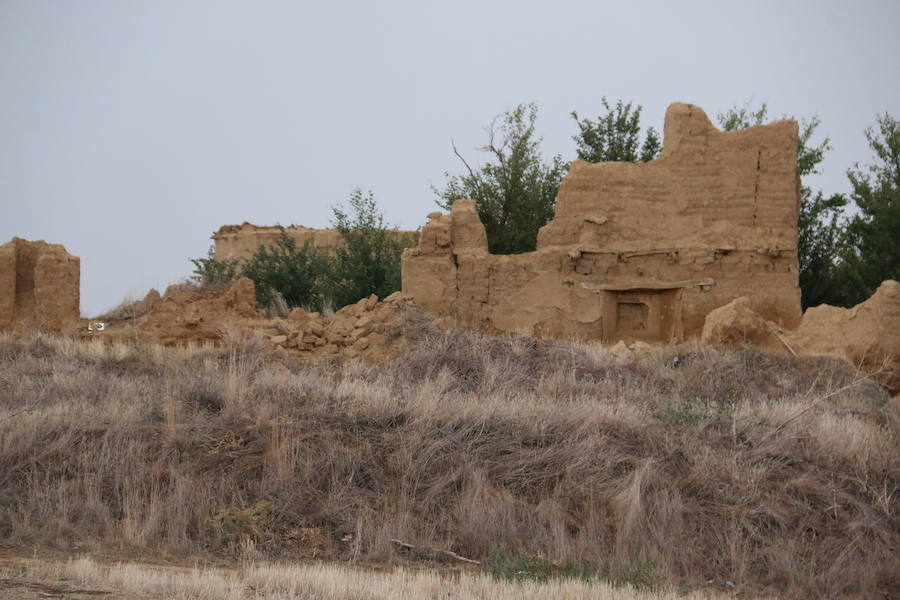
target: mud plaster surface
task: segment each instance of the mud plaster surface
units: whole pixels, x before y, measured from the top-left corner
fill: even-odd
[[[80,259],[69,254],[62,245],[14,238],[9,242],[0,246],[0,330],[25,329],[36,329],[55,332],[67,332],[79,326],[80,312]]]

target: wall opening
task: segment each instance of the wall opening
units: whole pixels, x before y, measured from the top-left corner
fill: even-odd
[[[681,303],[682,287],[669,289],[648,289],[604,290],[602,294],[603,332],[602,339],[606,343],[622,340],[626,341],[667,342],[680,338],[682,333],[681,320]]]
[[[631,299],[618,299],[616,308],[617,312],[616,317],[616,330],[620,332],[641,332],[646,331],[648,325],[649,307],[646,303]]]

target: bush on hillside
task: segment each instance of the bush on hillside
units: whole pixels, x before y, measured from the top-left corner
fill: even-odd
[[[240,277],[240,267],[238,259],[225,259],[219,260],[215,258],[215,251],[214,246],[210,246],[206,258],[201,257],[188,260],[194,264],[193,276],[190,278],[202,286],[226,284]]]
[[[320,311],[324,303],[323,282],[326,275],[327,259],[307,242],[302,246],[298,246],[296,241],[282,229],[281,235],[274,243],[259,246],[248,262],[242,266],[241,275],[254,280],[258,305],[265,308],[282,301],[289,307],[302,307]]]
[[[415,236],[408,234],[402,235],[395,229],[388,229],[371,191],[365,194],[359,189],[355,189],[350,198],[351,215],[339,207],[333,207],[334,219],[332,224],[342,236],[345,246],[337,249],[328,262],[329,266],[324,282],[327,294],[335,307],[348,305],[374,293],[383,298],[401,289],[401,255],[404,249],[416,244]]]

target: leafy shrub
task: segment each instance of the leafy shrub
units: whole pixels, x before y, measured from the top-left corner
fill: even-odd
[[[297,242],[282,229],[282,235],[272,244],[259,246],[249,261],[243,266],[242,275],[253,280],[256,286],[257,303],[262,307],[268,307],[279,301],[278,294],[282,296],[285,303],[290,307],[304,306],[317,310],[321,308],[324,299],[322,282],[325,274],[327,259],[307,243],[298,248]]]
[[[341,235],[344,245],[331,253],[318,251],[307,243],[301,247],[282,227],[282,234],[274,243],[259,246],[251,258],[242,266],[237,259],[215,260],[212,246],[206,258],[189,259],[195,266],[193,279],[202,285],[224,284],[241,277],[247,277],[255,281],[257,305],[270,316],[282,316],[293,307],[320,311],[327,306],[342,307],[374,293],[383,298],[401,289],[401,255],[403,250],[416,244],[416,234],[403,234],[387,227],[371,191],[365,194],[358,188],[350,196],[350,212],[334,206],[332,224]]]
[[[226,546],[242,542],[246,540],[259,541],[265,538],[273,527],[274,517],[274,509],[271,501],[259,501],[253,506],[243,509],[230,507],[219,509],[209,520],[209,525],[218,536],[221,543]]]
[[[211,246],[208,251],[207,258],[202,258],[190,259],[194,266],[192,279],[202,285],[216,285],[225,284],[237,279],[240,277],[240,268],[238,259],[230,259],[216,260],[214,254],[214,246]]]
[[[340,207],[333,207],[334,218],[333,225],[342,236],[345,246],[337,249],[330,260],[326,278],[327,294],[337,308],[354,302],[373,293],[382,298],[401,289],[401,255],[404,249],[414,245],[416,240],[414,235],[402,235],[395,229],[391,230],[386,227],[383,214],[379,211],[372,192],[364,193],[358,188],[351,195],[349,203],[352,214],[345,213]]]

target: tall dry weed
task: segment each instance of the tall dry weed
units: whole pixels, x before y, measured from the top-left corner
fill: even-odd
[[[0,535],[11,545],[188,556],[316,557],[395,564],[448,560],[443,553],[408,553],[390,541],[397,538],[420,548],[439,548],[481,561],[500,552],[627,579],[631,574],[690,587],[728,581],[745,590],[801,597],[888,597],[900,590],[895,550],[900,544],[900,464],[896,453],[900,414],[879,387],[835,361],[677,347],[655,355],[619,360],[596,347],[522,338],[495,338],[462,332],[438,333],[415,330],[413,350],[395,363],[374,369],[358,363],[309,365],[270,363],[259,341],[226,334],[223,347],[165,351],[150,347],[90,345],[41,336],[22,341],[0,336]],[[238,515],[227,532],[216,526],[216,515]],[[249,517],[261,503],[272,508],[263,518]]]

